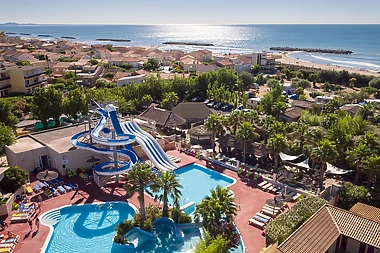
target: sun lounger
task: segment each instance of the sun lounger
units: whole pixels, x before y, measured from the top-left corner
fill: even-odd
[[[48,198],[49,198],[53,197],[53,193],[48,189],[44,190],[44,195]]]
[[[75,190],[78,190],[79,188],[77,184],[73,182],[69,185]]]
[[[255,214],[257,215],[256,216],[262,217],[263,218],[269,220],[271,219],[271,217],[259,212]]]
[[[17,242],[20,238],[20,236],[15,234],[10,234],[12,235],[3,235],[1,242],[2,243],[13,243]]]
[[[64,183],[63,179],[62,179],[59,177],[55,180],[59,182],[57,183],[62,186],[64,185]]]
[[[59,186],[57,187],[58,191],[62,194],[65,194],[66,192],[65,188],[61,186]]]
[[[301,195],[302,194],[298,193],[296,194],[292,197],[293,200],[296,201]]]
[[[285,179],[286,177],[287,179],[287,171],[286,171],[276,179],[278,180],[276,181],[281,181]]]
[[[266,219],[262,217],[258,216],[254,216],[253,219],[255,219],[265,224],[267,224],[269,221],[269,219]]]
[[[59,194],[59,193],[55,188],[51,187],[49,189],[53,195],[54,196],[58,196]]]
[[[290,192],[289,191],[288,196],[292,197],[296,195],[296,192]]]
[[[275,193],[279,193],[282,189],[285,189],[281,186],[279,186],[275,188],[274,191]]]
[[[249,219],[248,222],[249,220],[249,224],[257,227],[261,229],[263,229],[265,225],[265,224],[257,220],[253,219]]]
[[[69,185],[68,184],[64,184],[63,186],[67,192],[69,192],[73,190],[73,188]]]
[[[14,247],[15,244],[13,243],[1,243],[0,246],[0,248],[9,248]]]
[[[12,217],[10,221],[11,223],[22,222],[27,222],[28,218],[29,220],[30,215],[17,216],[13,216],[12,214]]]
[[[89,172],[85,172],[85,174],[90,180],[94,178],[93,177],[91,173]]]
[[[262,187],[262,190],[266,191],[268,188],[274,186],[270,183],[267,184]]]
[[[265,181],[264,181],[258,184],[259,189],[260,188],[267,184],[269,182]]]
[[[38,186],[42,189],[43,188],[49,186],[47,184],[43,182],[39,182]]]
[[[41,189],[39,185],[33,185],[32,187],[34,191],[34,192],[39,193],[37,192],[41,191]]]
[[[25,188],[26,194],[29,195],[33,194],[34,192],[31,186],[27,185]]]
[[[261,212],[266,215],[270,216],[271,217],[275,217],[281,212],[273,210],[263,209]]]
[[[79,177],[86,181],[88,181],[88,177],[85,175],[87,174],[81,173],[80,172]]]
[[[14,244],[13,247],[5,248],[0,248],[0,253],[12,253],[15,246]]]
[[[274,207],[267,204],[264,206],[269,209],[280,210],[281,210],[281,207]]]

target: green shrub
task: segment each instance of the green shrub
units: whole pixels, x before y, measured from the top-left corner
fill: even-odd
[[[267,246],[276,242],[281,243],[287,238],[300,226],[309,218],[319,209],[327,202],[320,198],[313,196],[309,196],[304,199],[296,203],[290,210],[283,214],[279,216],[268,224],[266,227],[266,242]]]
[[[341,186],[338,194],[339,198],[339,206],[344,209],[348,210],[354,205],[359,202],[364,203],[369,203],[370,201],[370,193],[367,188],[350,183],[346,183]]]
[[[169,217],[175,221],[177,223],[191,223],[192,221],[192,220],[191,216],[188,215],[178,208],[172,208],[169,213]]]
[[[320,92],[312,92],[309,94],[311,98],[314,98],[318,96],[323,96],[324,94]]]
[[[4,177],[1,182],[0,187],[1,191],[4,193],[13,193],[23,185],[24,185],[29,176],[29,173],[24,170],[23,170],[16,166],[12,166],[14,167],[10,167],[4,174]]]

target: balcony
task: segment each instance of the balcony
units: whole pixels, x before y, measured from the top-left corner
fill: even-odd
[[[0,81],[9,80],[10,78],[10,76],[1,77],[0,75]]]
[[[47,81],[47,79],[43,79],[43,80],[37,82],[26,84],[25,83],[25,87],[32,87],[38,85]]]
[[[43,70],[42,72],[35,74],[31,75],[27,75],[25,76],[24,74],[24,78],[27,79],[39,76],[43,74],[45,74],[45,73]]]
[[[5,90],[10,88],[13,86],[10,84],[8,84],[4,86],[0,86],[0,90]]]

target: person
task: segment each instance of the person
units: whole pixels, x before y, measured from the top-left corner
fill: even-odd
[[[35,221],[35,224],[37,228],[37,231],[39,231],[40,223],[40,221],[38,217],[37,217]]]
[[[3,230],[8,227],[8,224],[4,221],[0,221],[0,226],[2,230]]]
[[[33,223],[31,219],[29,218],[28,220],[28,224],[30,228],[30,231],[32,231]]]
[[[38,195],[37,200],[39,206],[41,206],[42,202],[42,198],[41,195],[42,194]]]

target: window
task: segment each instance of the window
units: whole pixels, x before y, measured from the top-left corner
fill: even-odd
[[[346,250],[347,246],[347,244],[348,238],[346,236],[342,235],[341,243],[340,248],[340,249],[345,250]]]
[[[359,248],[358,253],[365,253],[366,245],[367,244],[361,243],[360,244]]]
[[[374,247],[369,245],[368,245],[367,249],[367,253],[374,253]]]

